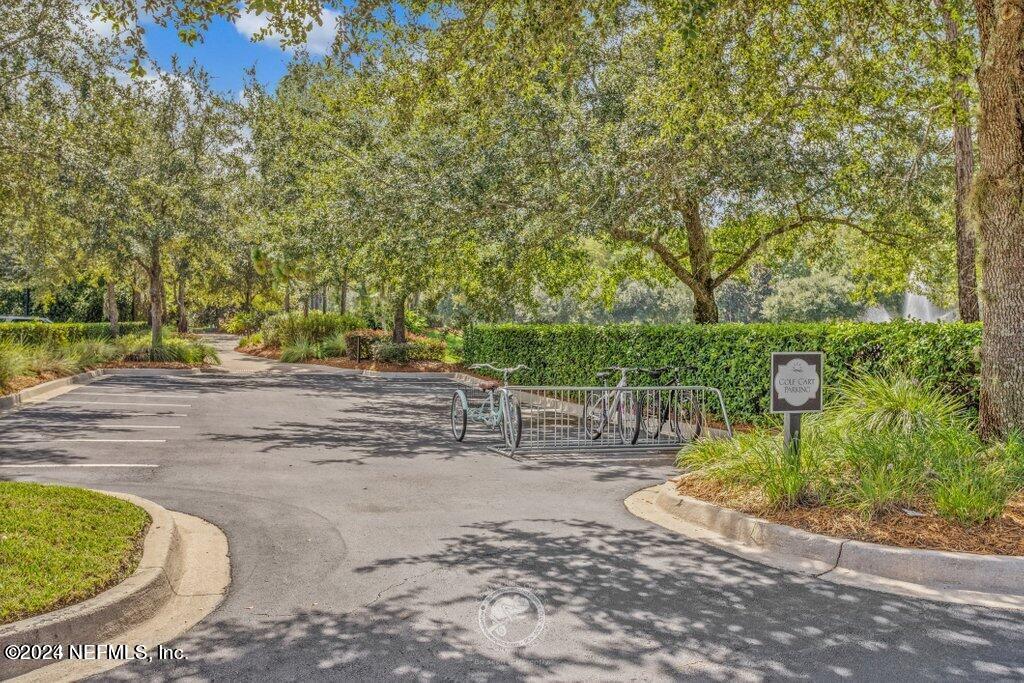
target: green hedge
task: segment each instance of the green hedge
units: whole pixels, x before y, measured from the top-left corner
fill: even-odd
[[[465,333],[465,362],[511,366],[522,363],[533,369],[517,374],[514,381],[525,384],[594,385],[596,370],[611,365],[648,367],[670,365],[682,367],[684,382],[720,388],[732,418],[740,422],[761,422],[769,410],[770,352],[775,351],[823,351],[825,355],[825,391],[853,373],[885,374],[899,371],[965,399],[971,407],[977,407],[981,324],[896,322],[890,323],[788,323],[695,325],[477,325]]]
[[[18,322],[16,323],[0,323],[0,340],[5,340],[32,345],[54,345],[71,343],[88,339],[105,339],[111,337],[109,323],[52,323]],[[119,324],[119,333],[124,334],[133,334],[149,331],[148,322],[126,322]]]

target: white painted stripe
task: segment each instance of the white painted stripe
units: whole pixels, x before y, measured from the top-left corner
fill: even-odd
[[[80,401],[55,399],[49,403],[85,405],[119,405],[124,406],[128,405],[151,406],[183,407],[190,408],[191,404],[164,403],[142,402],[119,402],[97,401]]]
[[[166,392],[137,392],[129,393],[99,392],[73,391],[74,396],[105,396],[128,397],[141,397],[166,396]],[[186,394],[175,392],[174,397],[198,397],[199,394],[192,393]]]
[[[156,468],[160,466],[156,464],[107,463],[88,463],[68,464],[48,463],[36,464],[0,464],[0,468],[22,469],[23,468],[57,468],[62,467],[85,468],[100,468],[104,467],[119,468]]]
[[[102,429],[180,429],[180,426],[174,425],[132,425],[110,424],[105,424],[103,425],[96,425],[95,428]]]
[[[65,438],[61,439],[48,439],[35,441],[35,443],[43,442],[78,443],[165,443],[166,439],[99,439],[77,438]]]
[[[136,417],[188,417],[188,414],[170,412],[154,413],[115,409],[102,411],[100,412],[110,415],[122,415]],[[96,415],[96,411],[90,410],[86,412],[73,413],[73,415],[88,415],[92,416]]]

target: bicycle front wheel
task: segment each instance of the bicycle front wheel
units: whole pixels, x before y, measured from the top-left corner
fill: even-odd
[[[505,394],[502,399],[502,414],[500,422],[502,435],[506,445],[512,453],[520,445],[523,431],[522,424],[522,412],[518,399],[509,394]]]
[[[453,395],[450,409],[451,427],[452,434],[456,441],[462,441],[465,437],[467,425],[467,408],[468,402],[464,391],[460,390],[456,390]]]

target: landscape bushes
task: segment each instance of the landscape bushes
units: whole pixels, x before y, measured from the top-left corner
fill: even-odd
[[[307,315],[294,313],[271,316],[262,323],[260,330],[265,345],[280,348],[291,346],[301,341],[311,344],[319,344],[340,334],[367,326],[360,317],[350,314],[311,312]]]
[[[808,416],[802,430],[799,454],[784,449],[780,434],[762,429],[738,435],[736,439],[699,440],[682,449],[677,464],[695,475],[739,492],[737,499],[746,499],[743,491],[756,491],[767,507],[824,506],[854,510],[866,519],[908,509],[935,514],[969,527],[999,516],[1010,496],[1024,488],[1024,440],[1014,435],[1006,443],[986,444],[977,436],[972,417],[961,400],[902,375],[889,378],[863,376],[847,380],[835,389],[835,398],[829,411]]]
[[[981,324],[896,322],[888,323],[805,323],[634,325],[568,325],[524,324],[477,325],[465,331],[464,356],[467,363],[489,362],[501,366],[528,365],[531,369],[519,375],[523,384],[593,385],[597,370],[612,365],[651,367],[670,365],[680,367],[682,383],[714,386],[721,390],[731,417],[738,422],[756,423],[765,421],[769,406],[769,369],[771,351],[824,351],[825,400],[829,400],[829,388],[861,373],[884,375],[897,370],[960,401],[970,410],[975,410],[978,403]]]
[[[90,339],[111,339],[109,323],[50,323],[18,322],[16,323],[0,323],[0,339],[28,345],[65,344]],[[119,333],[125,335],[141,333],[149,329],[148,322],[126,322],[118,324]]]
[[[65,343],[28,344],[0,338],[0,389],[7,389],[15,379],[21,377],[50,377],[68,375],[116,361],[143,362],[149,361],[182,363],[189,365],[215,364],[220,362],[213,346],[183,337],[168,335],[161,346],[152,349],[147,333],[120,336],[116,339],[86,339]]]
[[[445,343],[439,339],[408,333],[406,343],[396,343],[391,341],[391,333],[383,330],[361,329],[346,333],[344,337],[345,353],[348,358],[365,360],[370,359],[383,363],[402,364],[412,361],[443,361],[445,357]]]
[[[269,317],[270,313],[266,311],[254,310],[250,311],[240,311],[232,315],[224,321],[222,327],[226,333],[239,335],[248,335],[258,331],[261,327],[265,320]]]

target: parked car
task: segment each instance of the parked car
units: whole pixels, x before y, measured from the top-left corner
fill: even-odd
[[[24,316],[8,315],[0,315],[0,322],[14,322],[37,323],[52,323],[53,321],[45,317]]]

